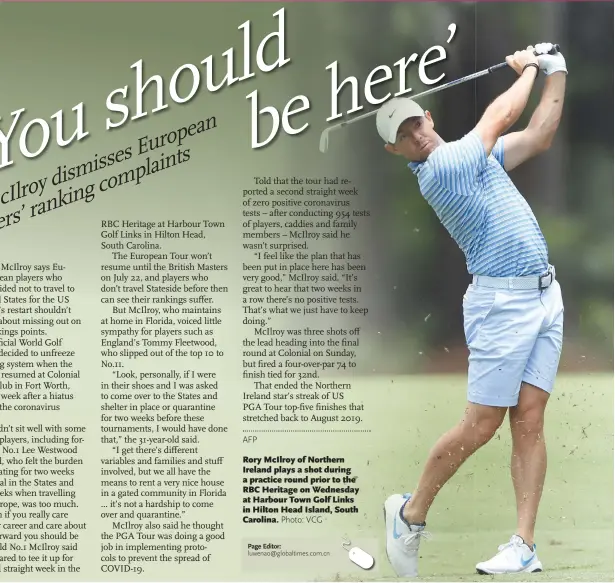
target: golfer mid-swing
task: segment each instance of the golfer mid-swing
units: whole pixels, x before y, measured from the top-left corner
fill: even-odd
[[[392,494],[385,502],[387,554],[398,577],[417,577],[418,548],[429,509],[439,491],[469,456],[489,441],[501,425],[508,409],[513,446],[511,469],[517,507],[517,530],[508,543],[501,545],[496,556],[475,566],[479,573],[489,574],[542,571],[534,542],[535,523],[546,472],[546,451],[543,430],[544,413],[559,365],[563,336],[563,301],[554,268],[549,264],[547,245],[532,210],[506,173],[549,147],[559,124],[565,92],[566,64],[561,53],[548,54],[554,45],[543,43],[507,57],[506,62],[519,75],[513,85],[490,104],[474,129],[457,141],[445,143],[434,130],[433,117],[408,98],[396,98],[385,103],[377,113],[377,128],[388,152],[405,157],[418,180],[420,191],[465,255],[469,273],[474,277],[463,299],[464,327],[469,353],[467,407],[460,423],[442,436],[433,447],[413,495]],[[539,69],[547,75],[540,102],[525,130],[503,134],[518,120],[527,103]]]

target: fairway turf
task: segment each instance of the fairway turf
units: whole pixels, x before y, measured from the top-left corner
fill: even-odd
[[[538,555],[546,570],[542,573],[494,577],[507,581],[613,581],[613,376],[608,374],[559,375],[547,409],[545,432],[548,454],[547,477],[538,518],[536,537]],[[363,455],[367,456],[369,470],[365,476],[361,471],[362,507],[368,510],[360,529],[380,538],[379,574],[337,573],[338,580],[396,580],[386,558],[382,504],[390,493],[413,491],[429,450],[440,435],[460,419],[465,406],[466,378],[460,375],[445,376],[416,376],[357,379],[352,383],[366,405],[366,427],[372,428],[371,438],[357,437]],[[428,517],[427,528],[434,538],[422,542],[419,566],[420,579],[428,581],[489,581],[493,577],[476,575],[475,564],[494,555],[499,544],[506,543],[515,530],[516,522],[514,495],[510,477],[510,432],[507,417],[495,438],[467,461],[439,494]]]

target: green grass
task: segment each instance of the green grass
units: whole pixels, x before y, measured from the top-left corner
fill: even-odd
[[[560,376],[547,408],[545,433],[548,451],[548,472],[538,519],[536,538],[539,556],[546,571],[533,575],[495,577],[507,581],[613,581],[613,375],[586,374]],[[394,580],[394,575],[386,559],[383,534],[382,503],[389,493],[411,491],[415,486],[423,463],[434,441],[460,418],[465,404],[465,377],[452,375],[439,377],[404,377],[357,379],[352,391],[365,402],[366,426],[373,429],[369,437],[355,437],[357,450],[365,460],[365,466],[357,469],[362,489],[360,501],[366,513],[356,522],[356,529],[369,537],[378,537],[378,569],[372,573],[336,573],[337,580]],[[507,417],[496,437],[467,461],[440,493],[431,509],[427,526],[434,538],[421,542],[420,579],[427,581],[484,581],[492,578],[475,575],[475,564],[496,554],[498,545],[507,541],[514,532],[516,523],[514,497],[509,470],[511,444]]]

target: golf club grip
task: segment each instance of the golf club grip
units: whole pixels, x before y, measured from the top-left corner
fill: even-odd
[[[491,73],[498,70],[508,66],[507,62],[503,62],[488,68],[489,73]],[[560,51],[560,47],[558,44],[554,44],[552,49],[550,50],[548,54],[555,54]]]

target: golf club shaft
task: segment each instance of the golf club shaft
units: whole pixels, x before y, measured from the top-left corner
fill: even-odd
[[[502,62],[478,72],[468,75],[458,79],[433,88],[420,93],[412,97],[412,99],[418,99],[438,92],[465,82],[476,79],[489,74],[504,67],[508,66],[507,62]],[[361,120],[367,117],[374,115],[379,110],[373,110],[347,121],[342,122],[335,127],[340,128],[344,126]],[[555,44],[552,50],[549,54],[553,54],[559,51],[559,45]]]

